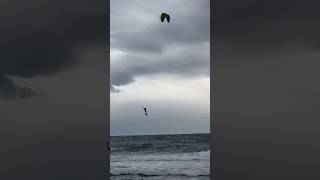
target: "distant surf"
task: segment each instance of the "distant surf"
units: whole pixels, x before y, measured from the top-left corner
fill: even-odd
[[[209,134],[186,134],[184,135],[159,135],[137,136],[117,136],[111,137],[111,180],[123,180],[128,179],[137,180],[135,179],[144,180],[158,180],[162,179],[171,180],[210,180],[210,155]]]

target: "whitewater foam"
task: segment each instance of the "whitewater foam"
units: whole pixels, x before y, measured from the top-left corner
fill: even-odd
[[[171,154],[160,154],[154,155],[150,154],[146,155],[111,155],[111,174],[115,176],[120,175],[128,175],[151,176],[187,176],[191,177],[200,176],[210,176],[210,151],[202,151],[200,152],[187,153]]]

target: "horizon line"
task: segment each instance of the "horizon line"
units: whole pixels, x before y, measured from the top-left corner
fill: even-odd
[[[124,134],[114,135],[110,135],[110,137],[123,136],[148,136],[163,135],[183,135],[198,134],[212,134],[209,132],[199,132],[195,133],[176,133],[160,134]]]

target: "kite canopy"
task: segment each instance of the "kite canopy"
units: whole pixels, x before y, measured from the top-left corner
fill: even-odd
[[[168,23],[170,22],[170,16],[168,14],[164,13],[162,13],[160,17],[161,23],[162,21],[163,23],[166,18]]]

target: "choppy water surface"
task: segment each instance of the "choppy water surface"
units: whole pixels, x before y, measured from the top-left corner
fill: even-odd
[[[159,135],[137,136],[115,136],[111,137],[111,180],[145,180],[210,180],[210,155],[209,134],[187,134],[185,135]]]

